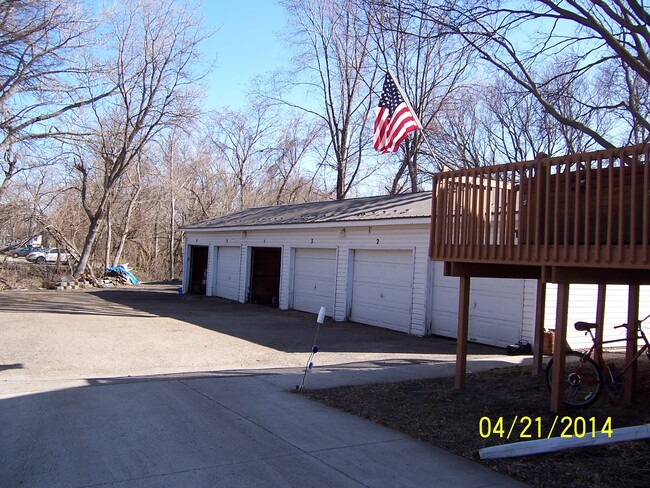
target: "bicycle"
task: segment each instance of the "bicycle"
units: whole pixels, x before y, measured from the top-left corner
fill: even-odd
[[[616,343],[625,342],[627,339],[615,339],[598,342],[593,332],[598,326],[594,323],[578,321],[574,325],[575,329],[590,335],[593,344],[587,352],[581,352],[570,350],[566,351],[564,373],[560,376],[565,379],[563,398],[564,404],[569,407],[586,407],[597,401],[605,385],[609,387],[610,397],[613,401],[619,398],[622,381],[622,377],[644,352],[650,361],[650,344],[646,335],[641,326],[650,316],[650,314],[643,319],[637,321],[637,337],[643,341],[643,345],[626,365],[619,372],[613,363],[605,363],[601,356],[599,364],[591,357],[597,346]],[[553,359],[552,357],[547,364],[545,373],[547,386],[550,391],[552,381]],[[626,323],[613,327],[618,328],[627,327]]]

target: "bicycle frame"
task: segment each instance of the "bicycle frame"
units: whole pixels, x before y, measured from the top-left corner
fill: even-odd
[[[642,328],[641,324],[648,319],[650,314],[643,319],[637,321],[636,329],[637,331],[637,338],[642,339],[643,343],[642,347],[638,350],[632,359],[626,363],[622,370],[617,371],[616,376],[623,376],[628,369],[637,361],[642,354],[646,353],[650,360],[650,344],[646,335]],[[591,348],[583,354],[583,357],[592,357],[593,352],[599,345],[602,351],[602,345],[608,344],[621,343],[626,341],[628,339],[614,339],[602,341],[597,341],[592,331],[591,327],[584,333],[590,335],[592,342]],[[609,366],[605,363],[601,353],[598,357],[598,365],[602,372],[608,371],[611,383],[616,381]],[[613,327],[616,328],[627,327],[626,323]]]

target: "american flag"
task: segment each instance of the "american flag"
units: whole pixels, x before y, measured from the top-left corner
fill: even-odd
[[[384,83],[382,92],[377,109],[377,115],[375,120],[373,141],[374,149],[382,153],[396,152],[399,146],[409,133],[420,128],[416,118],[406,102],[402,97],[390,73],[387,72]]]

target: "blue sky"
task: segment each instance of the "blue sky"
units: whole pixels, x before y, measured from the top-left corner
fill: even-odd
[[[245,105],[247,87],[256,76],[263,75],[281,66],[287,57],[287,51],[277,34],[286,29],[284,10],[271,0],[204,0],[203,9],[206,29],[217,28],[218,30],[210,40],[204,43],[203,49],[207,57],[217,56],[216,64],[210,77],[206,82],[209,108],[217,108],[228,106],[234,109],[240,109]]]

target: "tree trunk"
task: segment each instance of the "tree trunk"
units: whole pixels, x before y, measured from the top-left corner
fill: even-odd
[[[174,251],[175,243],[175,197],[172,191],[171,202],[170,222],[169,255],[169,279],[174,279],[175,275]]]
[[[98,210],[91,218],[88,231],[80,257],[74,272],[74,277],[77,278],[83,273],[87,266],[93,246],[94,245],[99,234],[99,230],[101,225],[103,213],[102,207],[99,208],[102,210]]]
[[[110,203],[107,207],[106,228],[106,237],[105,260],[105,268],[109,268],[110,258],[110,253],[112,242],[112,229],[111,218]]]
[[[114,257],[112,266],[117,266],[121,258],[121,255],[125,246],[127,236],[130,229],[130,221],[134,210],[138,202],[139,196],[141,192],[141,188],[138,186],[136,190],[132,196],[129,203],[126,214],[124,218],[124,225],[121,233],[119,245]]]
[[[158,218],[156,218],[154,225],[154,237],[153,235],[154,243],[154,252],[151,260],[149,264],[151,264],[153,269],[158,269],[159,246],[158,223]]]

